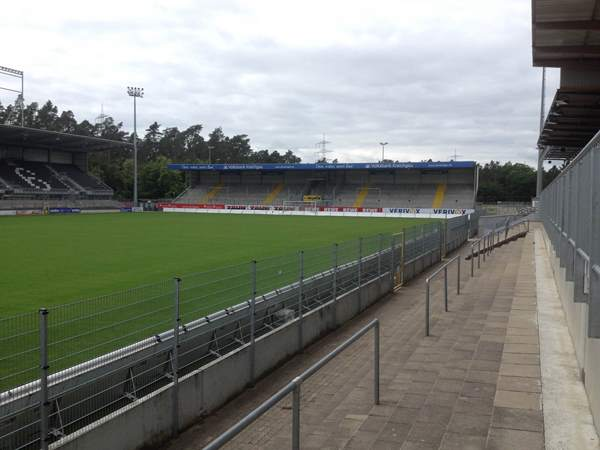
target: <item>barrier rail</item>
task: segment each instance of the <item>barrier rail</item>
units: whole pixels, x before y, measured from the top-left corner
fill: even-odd
[[[380,359],[380,328],[378,319],[374,319],[347,340],[294,379],[272,396],[204,448],[204,450],[215,450],[220,448],[231,440],[290,393],[293,393],[292,406],[292,450],[300,450],[300,412],[301,400],[300,396],[302,383],[313,375],[321,368],[369,331],[374,329],[373,368],[374,372],[373,383],[375,405],[379,405],[379,382],[380,375],[379,371]]]
[[[425,320],[426,336],[430,336],[430,283],[433,278],[443,271],[444,273],[444,297],[445,311],[448,312],[448,266],[457,260],[457,295],[460,295],[460,277],[461,255],[459,254],[449,260],[430,275],[426,280],[426,297]]]
[[[530,228],[530,222],[526,219],[522,219],[522,220],[487,232],[480,238],[471,243],[469,258],[471,262],[470,273],[473,278],[475,270],[475,257],[477,257],[477,268],[481,268],[481,257],[483,254],[483,261],[486,262],[486,255],[489,256],[493,252],[494,248],[511,240],[522,236],[528,232]],[[516,233],[509,237],[510,232],[516,230]],[[504,240],[501,239],[501,233],[505,234]],[[475,246],[477,246],[477,252],[475,252]]]

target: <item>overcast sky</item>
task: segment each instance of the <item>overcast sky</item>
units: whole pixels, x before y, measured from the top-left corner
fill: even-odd
[[[249,134],[254,149],[293,149],[307,162],[315,161],[316,144],[325,132],[331,152],[328,156],[346,162],[374,161],[380,159],[379,141],[387,141],[386,157],[400,161],[447,160],[457,151],[459,158],[483,162],[495,159],[534,163],[539,122],[541,70],[531,67],[531,2],[520,0],[369,0],[325,0],[111,1],[24,1],[3,3],[0,24],[3,34],[0,64],[26,71],[26,102],[52,100],[61,108],[73,110],[78,119],[95,120],[103,103],[105,112],[132,129],[132,105],[125,86],[132,85],[145,87],[145,98],[139,102],[138,123],[146,126],[156,119],[164,127],[203,124],[207,132],[220,125],[226,134]],[[550,71],[548,87],[548,102],[557,88],[557,72]],[[4,104],[14,99],[0,92],[0,99]],[[1,79],[0,85],[9,85],[11,80]]]

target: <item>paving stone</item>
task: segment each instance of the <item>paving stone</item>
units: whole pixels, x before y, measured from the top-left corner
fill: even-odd
[[[498,382],[498,389],[502,390],[511,391],[542,393],[541,379],[537,378],[526,377],[504,376],[504,375],[499,377]]]
[[[501,376],[508,376],[525,377],[541,379],[540,365],[515,364],[501,363],[500,370],[499,372]]]
[[[410,408],[400,407],[396,409],[396,410],[389,419],[389,422],[398,423],[411,424],[415,422],[419,414],[420,410],[419,408]]]
[[[441,444],[439,448],[441,450],[481,450],[485,449],[486,443],[486,437],[480,436],[475,436],[453,433],[447,432],[444,436]]]
[[[487,436],[491,420],[491,416],[457,413],[453,414],[447,429],[450,432],[466,435],[475,436]]]
[[[536,393],[506,391],[498,390],[495,397],[494,404],[497,407],[502,407],[522,409],[541,410],[541,395]]]
[[[502,428],[538,432],[543,432],[543,415],[541,411],[500,407],[495,407],[494,410],[492,420],[492,426],[498,428]]]
[[[411,441],[430,444],[439,446],[446,428],[446,425],[424,422],[416,422],[411,428],[406,441]]]
[[[544,442],[543,433],[497,428],[492,428],[488,438],[487,449],[492,450],[516,450],[520,449],[525,450],[544,450]]]
[[[493,398],[495,394],[496,390],[496,385],[492,384],[473,382],[465,382],[462,391],[461,396],[466,397],[476,397]]]

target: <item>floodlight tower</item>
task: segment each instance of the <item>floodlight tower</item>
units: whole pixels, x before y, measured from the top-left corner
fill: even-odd
[[[20,118],[21,126],[24,127],[24,107],[25,109],[24,100],[24,73],[23,71],[10,68],[2,66],[0,66],[0,75],[13,77],[20,80],[20,91],[13,88],[8,88],[0,85],[1,90],[17,93],[18,95],[16,104],[17,104],[20,110]]]
[[[385,159],[384,155],[385,151],[385,146],[388,145],[388,142],[380,142],[380,143],[382,150],[382,155],[381,162],[383,163]]]
[[[134,176],[134,183],[133,204],[134,208],[138,206],[138,170],[137,163],[138,165],[137,156],[137,119],[136,98],[143,98],[144,92],[144,88],[132,87],[127,87],[127,92],[129,96],[133,97],[134,113]]]

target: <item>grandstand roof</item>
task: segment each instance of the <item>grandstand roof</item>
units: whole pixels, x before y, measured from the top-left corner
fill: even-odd
[[[600,0],[532,0],[532,42],[533,66],[561,68],[561,86],[556,93],[538,140],[538,146],[544,150],[543,159],[572,159],[590,140],[600,129]]]
[[[384,163],[349,163],[345,164],[339,163],[292,164],[267,163],[261,164],[169,164],[168,168],[174,170],[193,171],[277,171],[300,170],[372,170],[417,169],[445,169],[474,168],[476,164],[474,161],[449,161],[447,162],[426,162]]]
[[[532,0],[532,46],[534,66],[543,67],[576,67],[581,68],[600,67],[600,3],[596,0]]]
[[[559,89],[556,93],[538,141],[538,145],[546,148],[545,159],[572,159],[592,138],[600,129],[600,92],[574,92],[564,89]]]
[[[88,152],[114,150],[131,147],[130,143],[93,137],[83,136],[51,131],[16,126],[0,125],[0,145],[13,146],[54,150],[62,150],[76,152]]]

